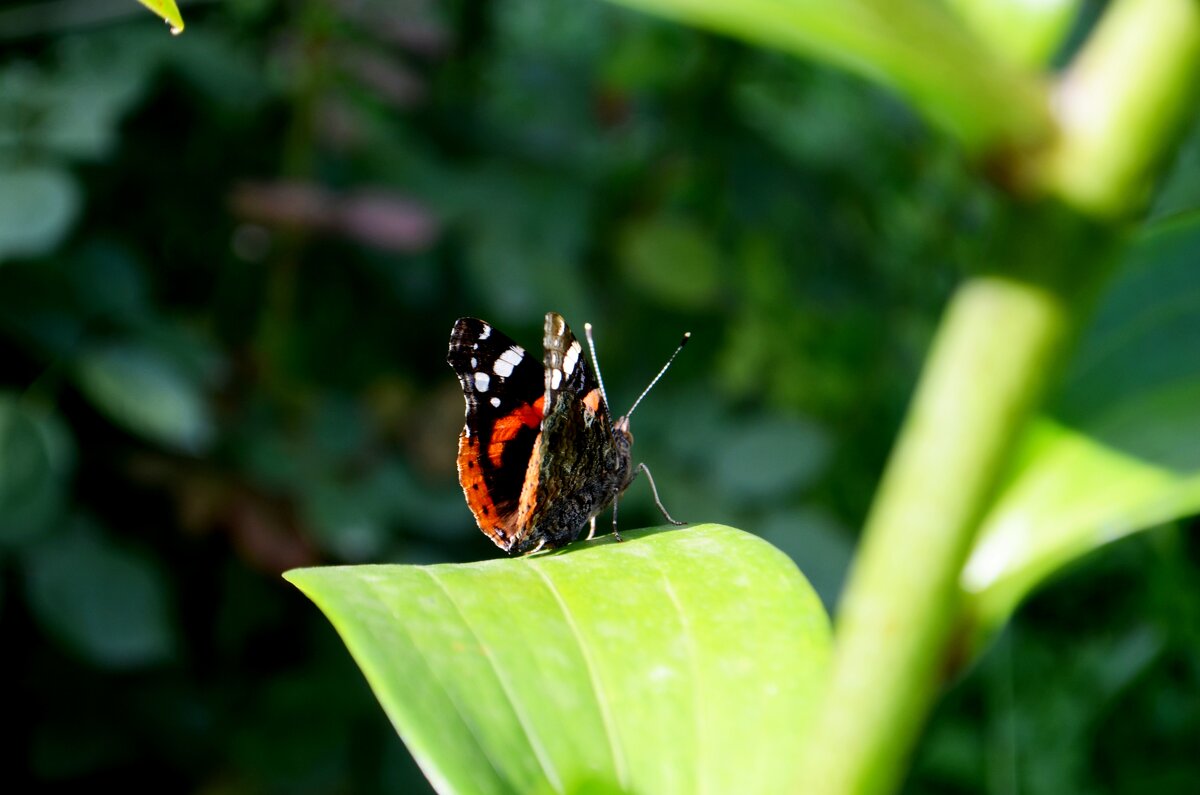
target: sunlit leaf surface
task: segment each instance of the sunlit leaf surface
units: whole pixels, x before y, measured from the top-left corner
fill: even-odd
[[[518,793],[562,792],[769,793],[789,791],[794,776],[795,752],[828,655],[829,621],[812,589],[787,557],[755,536],[723,526],[705,525],[692,528],[630,532],[620,545],[606,537],[553,555],[456,565],[328,567],[296,570],[285,575],[323,610],[339,632],[408,747],[439,792]]]

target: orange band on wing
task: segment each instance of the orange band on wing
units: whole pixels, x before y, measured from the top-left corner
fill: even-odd
[[[464,432],[459,441],[459,452],[457,461],[460,483],[463,489],[467,503],[475,518],[479,527],[497,546],[506,551],[511,547],[512,543],[487,488],[479,460],[479,443],[477,438],[469,438]]]
[[[532,404],[525,404],[513,411],[496,422],[493,427],[488,449],[488,456],[494,466],[501,467],[502,457],[505,445],[518,434],[523,427],[536,427],[541,423],[544,397],[540,397]]]
[[[599,413],[599,409],[601,396],[599,389],[593,389],[581,400],[587,408],[594,414]]]
[[[541,451],[541,444],[542,436],[540,431],[534,442],[534,452],[528,463],[518,504],[517,525],[523,535],[528,534],[529,521],[537,505],[537,496],[542,458]]]

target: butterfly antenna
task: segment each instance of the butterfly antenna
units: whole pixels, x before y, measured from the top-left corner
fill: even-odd
[[[690,331],[684,334],[682,339],[678,346],[658,373],[653,379],[634,403],[630,410],[625,414],[625,418],[628,419],[640,403],[665,373],[690,339]]]
[[[608,401],[596,354],[591,323],[587,321],[584,325],[585,336],[587,340],[594,371],[598,382],[601,395],[604,400],[605,405],[608,405]]]

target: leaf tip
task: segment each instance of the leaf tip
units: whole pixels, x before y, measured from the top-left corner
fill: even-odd
[[[171,34],[176,36],[184,32],[185,24],[174,0],[138,0],[141,4],[162,18],[169,27]]]
[[[284,580],[307,595],[309,592],[309,587],[311,583],[311,574],[314,567],[303,567],[287,570],[280,575]]]

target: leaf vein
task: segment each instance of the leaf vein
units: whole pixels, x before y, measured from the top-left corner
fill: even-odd
[[[592,653],[562,595],[553,581],[544,571],[541,564],[530,560],[529,567],[539,575],[558,604],[581,652],[598,706],[608,742],[611,750],[618,782],[623,789],[629,789],[626,761],[618,746],[618,739],[609,706]]]
[[[702,774],[701,767],[707,758],[703,748],[701,724],[701,689],[699,669],[697,662],[697,651],[690,623],[666,570],[652,554],[645,558],[659,571],[668,597],[678,615],[682,629],[682,633],[687,649],[687,655],[692,675],[694,726],[694,756],[697,763],[695,784],[698,792],[702,793],[706,791],[706,779]]]
[[[384,591],[373,581],[364,578],[364,583],[392,618],[394,625],[402,630],[411,645],[430,673],[430,678],[438,684],[454,708],[463,724],[474,740],[481,754],[495,773],[496,781],[502,784],[501,789],[510,789],[503,786],[507,781],[500,767],[490,754],[475,725],[454,694],[438,674],[438,668],[418,643],[405,622],[405,618],[385,596]],[[363,626],[370,631],[369,626],[364,622]]]
[[[538,739],[520,705],[520,700],[515,697],[510,682],[493,656],[485,650],[486,645],[444,582],[430,569],[422,567],[418,570],[423,571],[438,588],[442,591],[482,650],[512,708],[519,724],[547,780],[555,792],[563,792],[561,780],[543,745]]]

